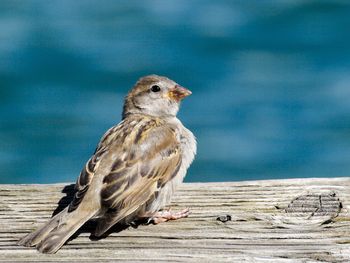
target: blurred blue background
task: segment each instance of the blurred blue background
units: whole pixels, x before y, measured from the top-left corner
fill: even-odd
[[[146,74],[155,73],[168,76],[193,91],[193,95],[184,101],[179,116],[183,123],[194,132],[198,139],[198,155],[185,181],[224,181],[300,177],[321,177],[350,176],[350,1],[316,1],[308,0],[262,1],[185,0],[163,1],[62,1],[29,1],[1,0],[0,7],[0,183],[45,183],[74,181],[105,130],[120,121],[123,98],[138,78]]]

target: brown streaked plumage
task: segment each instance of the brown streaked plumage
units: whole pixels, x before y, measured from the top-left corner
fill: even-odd
[[[142,218],[149,218],[156,223],[188,216],[188,210],[175,213],[168,211],[158,212],[168,203],[175,189],[182,181],[196,153],[196,142],[193,135],[176,117],[180,101],[192,93],[168,78],[155,75],[150,75],[140,79],[126,97],[123,110],[123,120],[117,125],[109,129],[101,139],[94,153],[84,167],[76,183],[76,193],[73,200],[68,207],[51,219],[47,224],[20,240],[18,244],[28,246],[36,246],[38,250],[44,253],[54,253],[87,221],[93,218],[97,220],[97,226],[94,232],[94,236],[100,236],[117,223],[129,224]]]

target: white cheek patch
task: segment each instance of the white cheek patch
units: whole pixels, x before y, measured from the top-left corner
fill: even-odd
[[[135,99],[135,106],[138,107],[141,112],[155,116],[175,116],[177,113],[179,109],[179,103],[170,98],[168,93],[166,92],[161,93],[155,92],[148,92],[150,93],[145,93]]]

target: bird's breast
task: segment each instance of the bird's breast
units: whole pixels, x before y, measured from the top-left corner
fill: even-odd
[[[148,211],[155,212],[162,208],[170,203],[172,197],[175,191],[182,182],[187,172],[187,170],[192,162],[195,156],[197,147],[196,146],[196,141],[195,137],[192,132],[183,126],[179,120],[177,124],[178,137],[181,145],[182,159],[181,166],[177,173],[172,180],[168,182],[165,186],[160,189],[157,199],[153,202]]]

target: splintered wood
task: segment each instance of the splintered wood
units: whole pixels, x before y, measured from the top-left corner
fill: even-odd
[[[21,237],[30,232],[50,218],[54,212],[62,210],[71,200],[74,192],[72,185],[66,184],[44,185],[0,185],[0,261],[13,262],[101,262],[128,261],[137,262],[144,261],[159,262],[163,261],[178,262],[350,262],[350,178],[336,178],[332,179],[303,179],[210,183],[186,183],[179,189],[170,208],[177,210],[189,207],[192,212],[188,218],[155,225],[141,225],[136,228],[116,228],[108,237],[98,240],[89,239],[92,223],[85,225],[78,234],[59,250],[57,254],[49,255],[40,254],[33,248],[20,247],[15,244]]]

